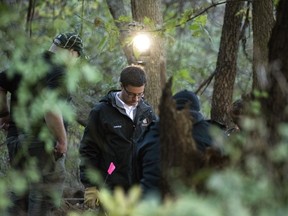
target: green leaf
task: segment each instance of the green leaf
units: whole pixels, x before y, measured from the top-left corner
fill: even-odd
[[[108,41],[108,37],[106,36],[104,36],[101,40],[97,47],[97,49],[101,52],[103,52],[105,49],[105,47]]]

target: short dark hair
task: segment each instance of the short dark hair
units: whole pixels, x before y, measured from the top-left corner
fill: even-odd
[[[131,85],[132,86],[139,87],[145,85],[147,81],[146,78],[146,74],[144,68],[140,66],[136,65],[132,65],[123,69],[120,76],[120,82],[121,82],[123,86]]]

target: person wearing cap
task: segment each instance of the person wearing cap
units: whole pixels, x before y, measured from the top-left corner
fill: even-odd
[[[137,181],[142,189],[144,196],[153,194],[154,195],[160,195],[160,180],[161,176],[160,161],[160,126],[159,121],[152,123],[139,141],[137,145],[136,153],[137,167]],[[197,149],[201,152],[205,152],[205,149],[214,145],[213,140],[211,136],[209,131],[211,126],[204,118],[201,112],[200,107],[200,103],[198,98],[196,94],[191,91],[183,90],[176,93],[173,97],[176,103],[176,109],[181,110],[188,106],[190,113],[191,117],[192,115],[193,127],[192,133],[191,135],[195,141]]]
[[[99,203],[98,196],[98,189],[105,186],[112,190],[116,187],[122,187],[126,192],[133,184],[133,169],[135,166],[135,155],[136,143],[151,122],[155,121],[157,117],[154,113],[151,107],[144,99],[144,93],[146,82],[146,77],[144,69],[140,66],[132,65],[122,69],[120,76],[120,82],[121,90],[111,91],[96,104],[89,114],[88,122],[81,140],[79,149],[81,162],[80,165],[80,178],[85,188],[84,197],[84,203],[87,207],[92,208],[96,207]],[[94,181],[88,175],[89,169],[96,171],[100,174],[104,182],[103,185]]]
[[[177,110],[183,110],[187,103],[188,104],[189,110],[192,117],[193,126],[192,135],[197,145],[198,150],[202,152],[204,152],[207,147],[209,147],[213,145],[213,140],[211,136],[209,131],[211,126],[204,118],[203,114],[201,113],[200,106],[200,102],[197,95],[191,91],[186,90],[182,90],[172,96],[175,101]]]
[[[51,215],[53,210],[60,202],[56,204],[55,201],[58,195],[58,201],[61,198],[65,179],[65,154],[67,150],[67,139],[66,128],[67,126],[57,105],[50,105],[54,108],[44,113],[44,117],[36,121],[29,117],[31,113],[22,113],[22,115],[26,115],[28,120],[27,125],[24,127],[16,123],[18,105],[21,98],[20,94],[22,85],[26,85],[29,91],[33,92],[33,97],[25,103],[27,111],[35,98],[43,96],[43,93],[47,91],[54,92],[60,92],[58,98],[64,101],[70,99],[69,94],[62,82],[66,72],[64,64],[56,63],[54,60],[59,53],[66,54],[69,58],[78,57],[83,54],[83,44],[81,39],[77,33],[63,33],[58,35],[53,39],[51,47],[44,54],[42,64],[45,69],[44,75],[35,82],[24,82],[25,74],[22,70],[12,73],[12,69],[8,69],[0,73],[0,128],[7,131],[7,137],[6,142],[8,150],[11,167],[16,170],[23,172],[29,162],[34,161],[39,175],[39,181],[30,182],[26,193],[22,195],[12,192],[11,196],[12,206],[9,210],[9,215],[21,215],[40,216]],[[41,136],[41,132],[46,128],[50,133],[55,148],[51,151],[47,151],[46,141]],[[10,105],[8,103],[8,91],[11,95]],[[11,79],[11,74],[14,74]]]

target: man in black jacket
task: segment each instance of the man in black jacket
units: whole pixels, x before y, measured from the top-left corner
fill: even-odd
[[[92,169],[98,171],[109,188],[113,189],[117,186],[121,186],[124,190],[128,190],[133,185],[133,170],[136,165],[135,157],[136,143],[151,122],[156,120],[156,116],[149,105],[143,99],[146,82],[146,77],[145,72],[141,66],[128,66],[122,70],[120,77],[121,91],[111,91],[91,110],[85,130],[80,145],[80,154],[81,158],[80,173],[81,180],[85,187],[84,202],[88,207],[94,208],[98,203],[98,190],[102,185],[97,184],[87,177],[87,170]]]
[[[160,135],[159,122],[154,122],[156,123],[151,124],[149,128],[145,133],[137,145],[137,177],[144,194],[160,194],[160,179],[161,175],[160,164]],[[213,145],[213,141],[209,131],[211,126],[204,118],[200,111],[200,105],[198,97],[191,91],[184,90],[175,94],[173,97],[176,103],[176,108],[181,111],[187,104],[188,106],[192,117],[193,125],[192,136],[196,143],[198,151],[204,152],[207,147],[211,147]]]
[[[66,126],[63,119],[61,111],[53,101],[48,102],[50,109],[42,103],[37,106],[33,105],[33,102],[43,97],[48,92],[58,94],[58,99],[66,101],[70,98],[63,82],[66,72],[64,64],[60,64],[58,59],[56,64],[55,60],[60,54],[70,59],[81,55],[83,50],[83,46],[81,38],[75,33],[62,33],[55,37],[49,50],[44,53],[44,58],[40,59],[43,72],[38,78],[32,77],[27,78],[27,74],[23,71],[13,71],[9,69],[0,73],[0,123],[1,129],[7,130],[7,144],[11,166],[15,169],[24,172],[29,163],[36,161],[36,170],[40,175],[38,180],[29,182],[27,193],[24,195],[12,193],[12,197],[13,205],[9,211],[10,215],[30,215],[41,216],[51,215],[54,208],[57,207],[55,200],[61,198],[65,179],[65,154],[67,150],[67,143]],[[26,97],[26,101],[23,103],[23,85],[34,96]],[[44,114],[37,118],[32,114],[32,107],[37,110],[33,110],[34,114],[37,111]],[[8,92],[12,93],[10,106],[8,106]],[[50,131],[46,134],[52,139],[43,138],[44,131]],[[25,125],[19,120],[20,118],[28,120]],[[52,150],[48,151],[50,142],[48,140],[52,141]],[[27,111],[20,114],[21,109]],[[40,67],[34,70],[40,70]]]

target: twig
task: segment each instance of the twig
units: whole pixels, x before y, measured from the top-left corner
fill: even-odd
[[[201,95],[209,85],[214,77],[216,73],[216,71],[214,71],[207,79],[203,81],[195,92],[195,94],[198,94],[203,87],[205,86],[205,87],[202,92]]]

